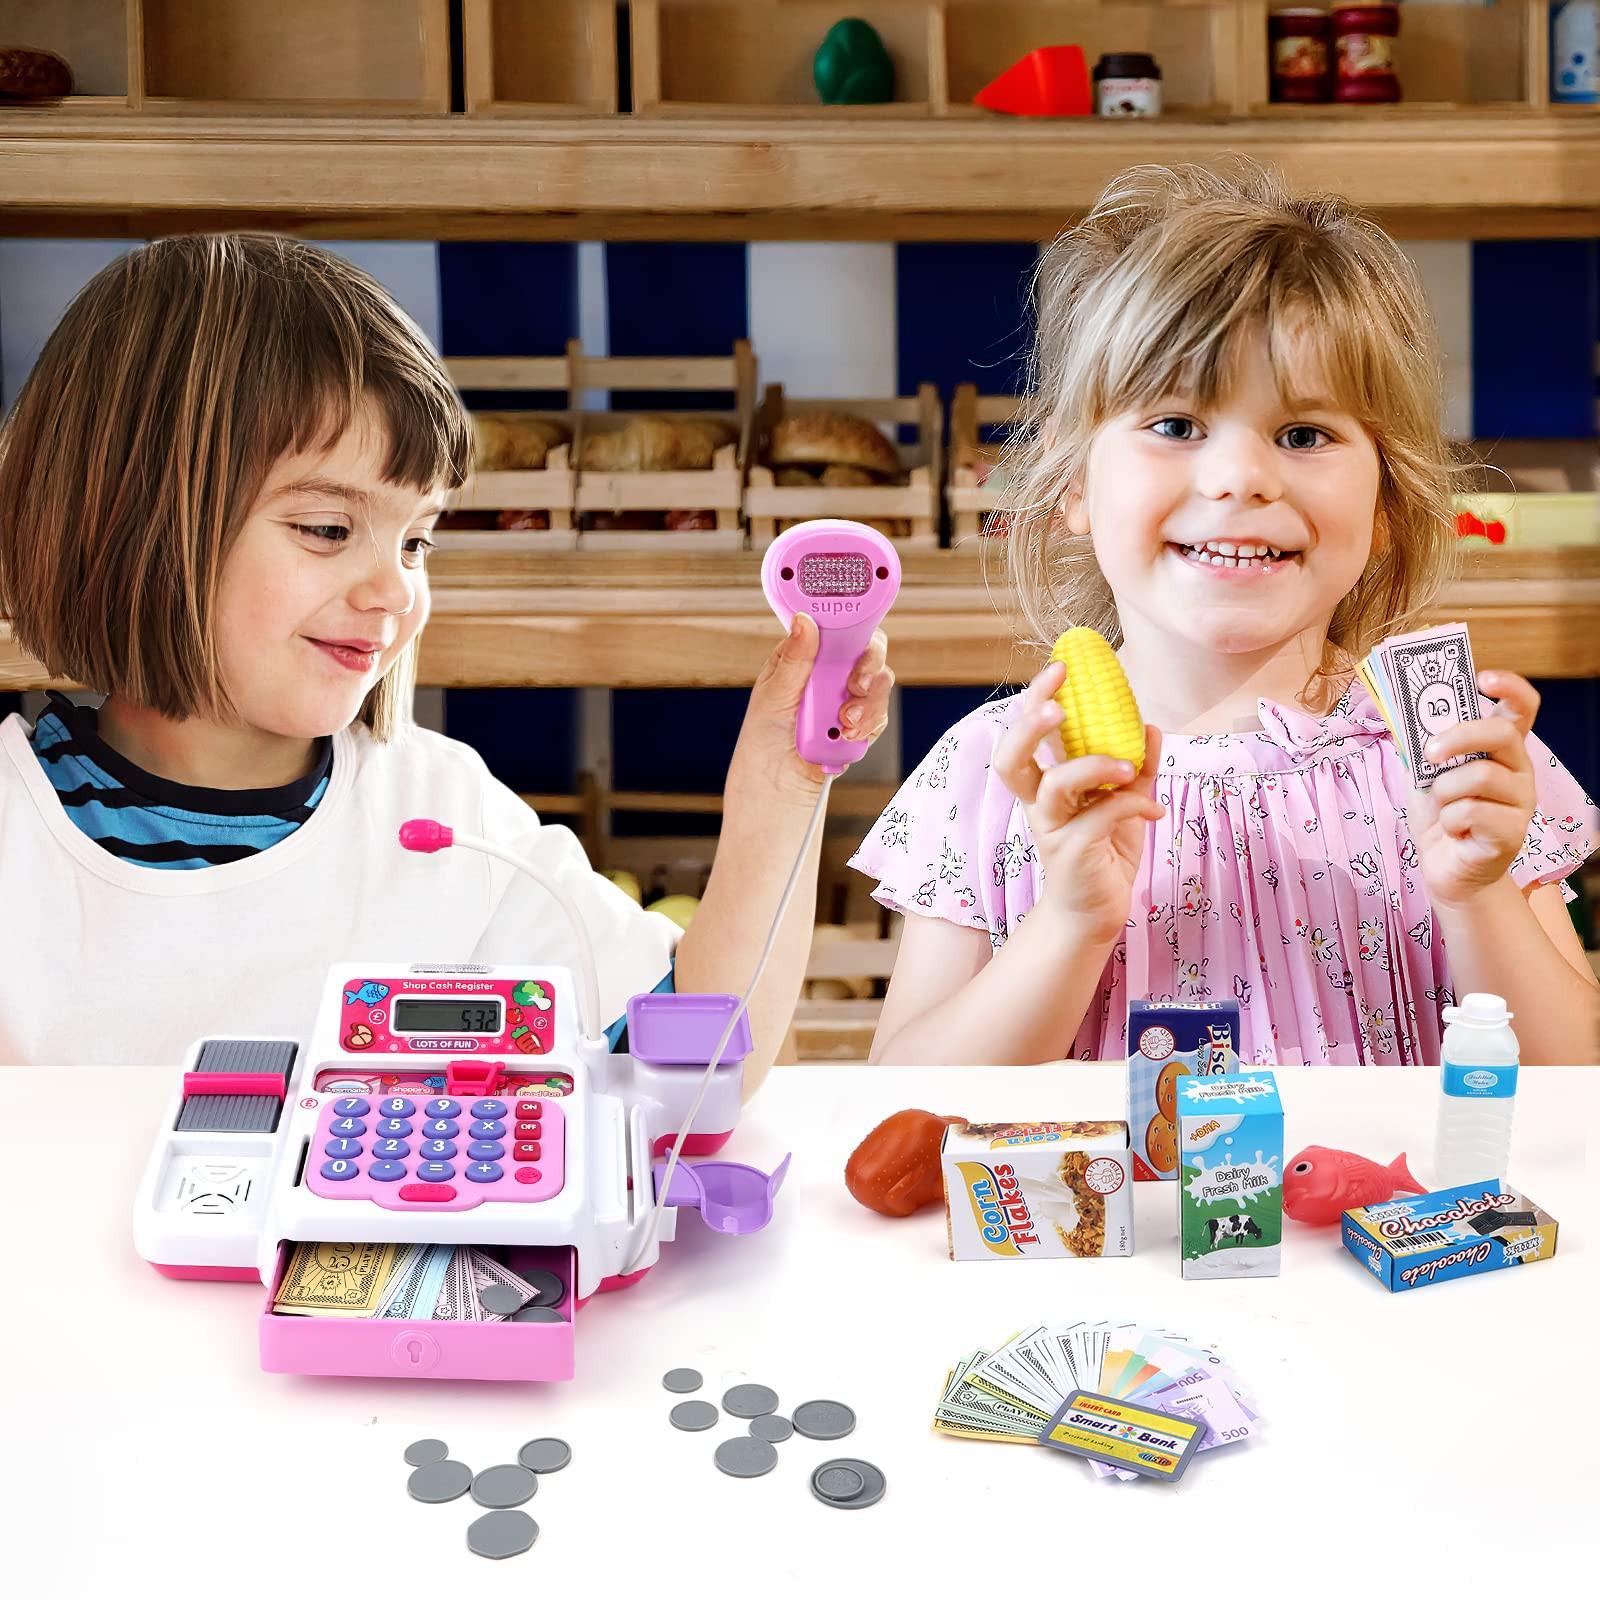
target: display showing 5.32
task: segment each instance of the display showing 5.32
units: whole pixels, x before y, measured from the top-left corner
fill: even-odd
[[[500,1034],[504,1026],[502,1003],[498,998],[478,999],[399,999],[393,1005],[393,1030],[400,1033]]]

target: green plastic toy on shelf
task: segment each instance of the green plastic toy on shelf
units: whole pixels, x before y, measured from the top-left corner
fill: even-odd
[[[814,57],[812,76],[822,102],[831,105],[887,103],[894,99],[895,67],[877,31],[868,22],[849,17],[836,23],[825,36]]]

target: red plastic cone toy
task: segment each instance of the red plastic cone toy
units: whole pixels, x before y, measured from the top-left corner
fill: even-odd
[[[1022,116],[1073,116],[1093,114],[1089,73],[1082,48],[1073,44],[1034,49],[999,75],[974,97],[975,104],[993,111]]]

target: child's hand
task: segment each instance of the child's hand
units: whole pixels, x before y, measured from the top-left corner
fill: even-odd
[[[1095,754],[1046,766],[1037,757],[1040,745],[1060,724],[1060,710],[1052,697],[1065,678],[1065,667],[1053,661],[1024,689],[1019,713],[996,748],[992,767],[1021,802],[1043,869],[1047,902],[1096,940],[1115,939],[1124,928],[1145,844],[1148,823],[1165,815],[1165,808],[1152,797],[1161,746],[1160,730],[1147,724],[1144,766],[1136,779],[1130,763]],[[1110,783],[1120,787],[1106,792],[1100,786]]]
[[[1540,702],[1540,695],[1526,679],[1507,671],[1484,671],[1476,676],[1479,689],[1500,703],[1489,716],[1460,723],[1432,739],[1424,749],[1429,760],[1442,761],[1473,752],[1486,752],[1489,759],[1470,761],[1439,775],[1428,791],[1413,791],[1407,815],[1419,856],[1425,888],[1436,906],[1461,906],[1500,880],[1521,849],[1536,805],[1534,773],[1525,742]]]
[[[796,748],[796,722],[800,701],[818,651],[819,633],[813,617],[797,611],[791,631],[770,656],[754,684],[728,776],[728,795],[741,788],[756,798],[770,799],[774,789],[813,804],[823,779],[821,769],[801,759]],[[851,696],[843,705],[839,724],[846,738],[871,743],[885,730],[894,675],[886,664],[887,638],[881,629],[874,632],[846,684]]]

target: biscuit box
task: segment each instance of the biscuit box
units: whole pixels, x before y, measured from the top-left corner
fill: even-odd
[[[1556,1251],[1558,1224],[1546,1211],[1497,1178],[1346,1211],[1341,1218],[1341,1236],[1348,1250],[1394,1293],[1440,1281],[1549,1259]]]
[[[1173,1090],[1178,1077],[1237,1073],[1241,1067],[1236,1048],[1240,1035],[1239,1009],[1234,1001],[1182,1003],[1134,1001],[1129,1004],[1128,1030],[1129,1052],[1128,1103],[1135,1180],[1173,1179],[1177,1169],[1177,1143]]]
[[[1280,1271],[1282,1212],[1283,1111],[1272,1072],[1258,1071],[1219,1077],[1179,1079],[1175,1090],[1179,1143],[1179,1227],[1181,1274],[1186,1279],[1274,1276]]]
[[[1134,1251],[1127,1123],[1119,1121],[954,1124],[945,1130],[941,1155],[951,1260],[1127,1256]]]

